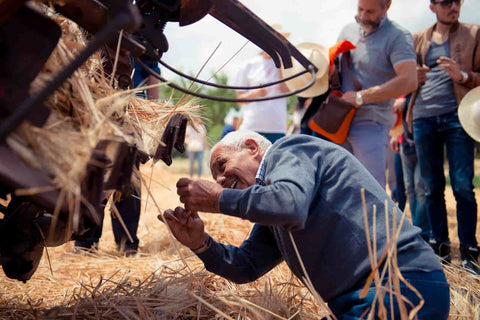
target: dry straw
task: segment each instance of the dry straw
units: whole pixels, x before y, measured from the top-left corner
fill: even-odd
[[[164,208],[159,207],[167,199],[157,200],[153,189],[164,189],[175,182],[164,181],[169,175],[162,171],[162,178],[153,176],[153,170],[148,174],[140,173],[143,189],[155,205],[143,213],[149,232],[140,238],[155,243],[154,249],[146,243],[141,253],[134,258],[124,258],[114,252],[102,251],[80,255],[66,254],[64,248],[52,248],[52,272],[42,264],[32,280],[25,285],[10,279],[0,278],[0,319],[321,319],[328,314],[328,309],[315,292],[305,269],[303,284],[293,276],[286,265],[282,264],[257,281],[244,285],[237,285],[207,272],[190,251],[180,247],[155,218]],[[174,112],[181,112],[189,116],[195,103],[185,102],[171,109],[166,103],[147,101],[134,96],[135,91],[118,92],[111,87],[111,79],[105,77],[101,67],[100,56],[96,55],[72,76],[46,103],[53,111],[45,128],[35,128],[25,123],[7,142],[30,164],[48,172],[54,177],[55,187],[62,190],[59,201],[70,198],[72,204],[78,203],[79,184],[92,149],[99,140],[114,135],[123,141],[136,143],[141,150],[151,153],[158,143],[165,124]],[[385,294],[395,295],[402,301],[398,288],[400,282],[405,282],[398,269],[395,244],[404,218],[396,226],[395,208],[393,220],[389,220],[388,206],[385,205],[388,244],[380,257],[376,255],[376,234],[366,234],[372,271],[365,287],[374,282],[377,289],[375,304],[379,305],[379,318],[384,319],[387,308],[382,301]],[[451,286],[451,319],[480,319],[480,280],[455,266],[446,266],[445,270]],[[59,45],[43,71],[32,86],[32,91],[37,91],[84,47],[84,36],[73,23],[58,16],[53,16],[61,25],[64,33]],[[204,217],[210,233],[224,242],[241,242],[249,232],[251,225],[233,218],[214,215]],[[414,309],[408,314],[403,307],[402,319],[413,319],[418,309]],[[391,279],[385,287],[380,281],[386,274]],[[373,211],[373,230],[376,230],[376,207]],[[367,208],[364,203],[365,222],[368,226]],[[371,319],[375,316],[371,311],[364,319]],[[39,192],[42,190],[23,190],[22,192]]]
[[[92,152],[99,141],[107,139],[136,145],[138,149],[148,154],[154,154],[167,122],[174,114],[181,113],[190,118],[192,113],[199,110],[193,101],[185,99],[182,103],[172,107],[168,101],[150,101],[137,97],[135,93],[145,88],[123,91],[117,90],[112,86],[115,82],[113,77],[107,77],[103,70],[101,53],[95,54],[43,103],[52,111],[46,123],[41,129],[26,122],[7,138],[7,144],[31,166],[49,174],[52,179],[52,185],[28,189],[16,190],[17,195],[33,194],[54,189],[59,190],[61,195],[57,204],[58,208],[66,201],[69,205],[71,213],[79,212],[81,204],[91,206],[81,196],[81,183],[85,176],[87,164],[92,162],[91,158]],[[74,59],[86,46],[85,37],[77,25],[57,14],[47,7],[37,4],[37,8],[58,22],[62,29],[62,36],[56,48],[48,60],[42,71],[31,85],[31,93],[39,92],[51,79]],[[77,225],[74,219],[73,228]]]

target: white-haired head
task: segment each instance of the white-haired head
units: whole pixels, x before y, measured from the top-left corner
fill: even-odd
[[[235,150],[239,151],[243,148],[245,140],[251,139],[256,141],[260,148],[265,151],[270,147],[272,143],[267,139],[261,135],[255,132],[248,130],[238,130],[229,133],[222,139],[216,144],[211,148],[210,156],[219,146],[223,146]]]

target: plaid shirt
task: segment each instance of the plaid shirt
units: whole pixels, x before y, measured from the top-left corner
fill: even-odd
[[[269,149],[271,148],[269,147],[265,153],[263,157],[256,175],[255,182],[256,185],[266,186],[265,179],[265,173],[266,175],[265,168],[265,159]]]

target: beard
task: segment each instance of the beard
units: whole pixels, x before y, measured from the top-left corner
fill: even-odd
[[[356,17],[355,15],[355,20],[362,26],[366,27],[368,29],[372,30],[377,28],[380,24],[381,19],[378,19],[378,21],[368,20],[362,20],[358,18],[358,14]]]
[[[452,11],[448,13],[446,17],[447,17],[447,19],[442,19],[437,13],[437,21],[445,25],[450,26],[458,22],[459,14],[460,13],[456,11]],[[456,17],[457,18],[448,20],[447,21],[448,17],[452,15],[452,16],[455,15],[456,13]]]

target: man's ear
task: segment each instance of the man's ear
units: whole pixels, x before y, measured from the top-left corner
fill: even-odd
[[[434,9],[434,6],[431,2],[429,6],[430,10],[434,13],[436,13]]]
[[[253,139],[246,139],[244,143],[245,148],[248,149],[248,150],[251,154],[256,155],[260,152],[260,148],[257,142]]]
[[[390,0],[386,2],[385,7],[385,11],[386,13],[389,9],[392,3],[392,1]]]

